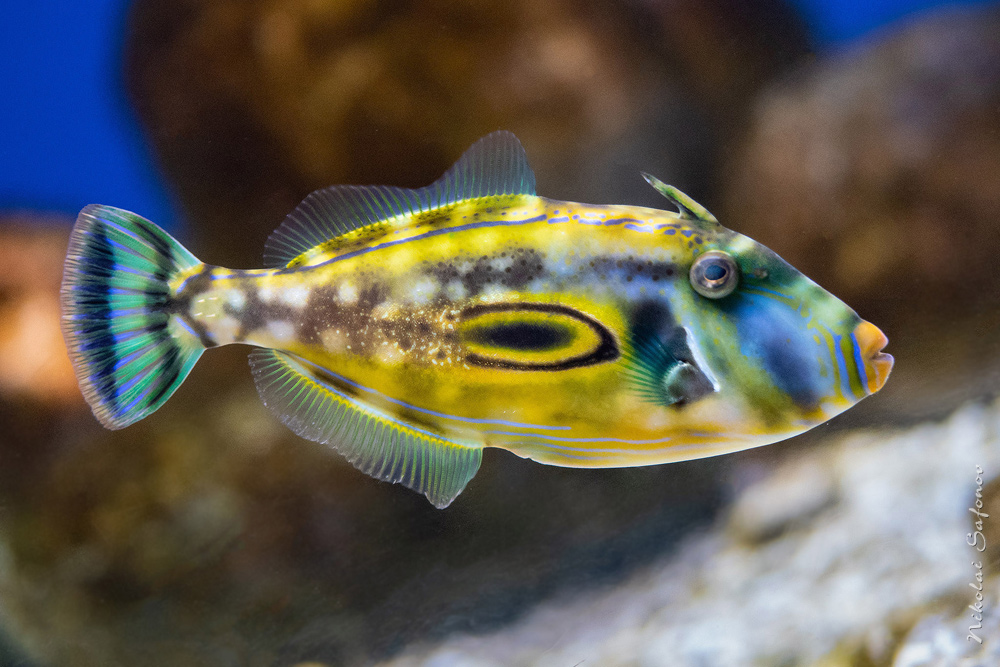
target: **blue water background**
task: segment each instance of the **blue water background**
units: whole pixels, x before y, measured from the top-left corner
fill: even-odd
[[[75,215],[86,203],[108,203],[133,210],[171,229],[179,225],[179,212],[173,204],[140,131],[135,115],[129,109],[123,88],[121,57],[127,0],[36,0],[4,3],[0,11],[0,87],[4,100],[0,105],[0,211],[27,210]],[[912,13],[943,5],[990,4],[986,1],[957,3],[937,0],[792,0],[808,23],[817,53],[840,48],[869,32]]]

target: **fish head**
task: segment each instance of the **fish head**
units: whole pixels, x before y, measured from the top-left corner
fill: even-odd
[[[835,416],[881,388],[893,367],[893,358],[882,351],[889,340],[879,329],[762,244],[719,225],[713,220],[699,220],[704,241],[687,249],[675,298],[687,336],[693,365],[705,375],[700,395],[711,400],[713,414],[729,415],[728,430],[743,428],[746,438],[782,436],[806,430]],[[698,383],[688,378],[688,389]]]
[[[646,173],[643,177],[678,208],[678,223],[672,224],[675,256],[680,269],[671,300],[662,310],[638,308],[633,319],[632,354],[641,370],[635,377],[648,383],[658,381],[657,395],[665,406],[682,409],[689,429],[727,434],[730,439],[750,445],[772,442],[809,429],[838,414],[882,388],[893,366],[893,358],[882,351],[889,340],[878,328],[761,243],[723,227],[709,211],[677,189]],[[648,325],[648,321],[670,322],[670,326]]]

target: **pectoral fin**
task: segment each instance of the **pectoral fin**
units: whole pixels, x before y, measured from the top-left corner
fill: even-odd
[[[712,384],[708,379],[696,366],[686,362],[678,361],[663,376],[661,382],[662,395],[667,404],[673,405],[691,403],[713,392],[714,388]]]
[[[690,343],[688,330],[675,321],[668,307],[662,303],[648,302],[637,307],[631,318],[630,333],[630,343],[628,347],[626,371],[639,395],[656,404],[680,407],[694,402],[715,392],[717,388],[701,367]]]

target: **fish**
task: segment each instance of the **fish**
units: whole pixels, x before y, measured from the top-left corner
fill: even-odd
[[[547,465],[590,468],[654,465],[728,453],[784,440],[830,419],[882,388],[894,364],[884,333],[760,243],[726,228],[695,200],[647,173],[641,174],[677,212],[629,205],[592,205],[540,198],[524,149],[514,134],[501,130],[481,138],[439,179],[425,188],[344,185],[317,190],[292,211],[265,244],[264,269],[238,270],[205,264],[150,220],[119,208],[92,204],[81,211],[71,233],[61,290],[63,334],[82,392],[98,421],[109,429],[123,428],[152,414],[175,392],[205,350],[227,344],[247,344],[254,383],[265,405],[297,435],[332,447],[363,473],[419,491],[438,509],[449,506],[479,470],[484,447],[496,447]]]

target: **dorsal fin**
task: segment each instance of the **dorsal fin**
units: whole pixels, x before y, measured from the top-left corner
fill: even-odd
[[[655,189],[674,204],[677,208],[681,218],[688,220],[706,222],[718,225],[718,220],[706,209],[680,190],[645,172],[641,172],[644,179]]]
[[[517,138],[509,131],[498,131],[485,136],[471,146],[443,176],[429,186],[417,189],[382,186],[333,186],[313,192],[290,214],[267,241],[264,258],[266,266],[273,268],[285,266],[304,253],[336,237],[363,226],[431,210],[461,201],[480,197],[513,194],[535,194],[535,177],[527,162],[524,150]]]

